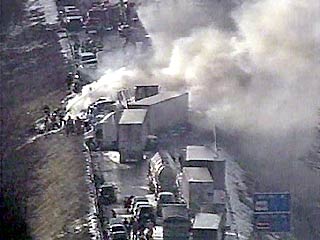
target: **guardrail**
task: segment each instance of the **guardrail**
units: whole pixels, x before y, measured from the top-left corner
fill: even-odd
[[[84,152],[86,160],[86,177],[88,181],[89,197],[89,204],[90,212],[87,217],[90,235],[92,240],[104,240],[102,228],[100,221],[98,217],[99,213],[98,204],[98,197],[96,189],[94,182],[94,175],[93,171],[94,171],[92,160],[91,152],[89,148],[85,142],[83,144],[85,150]]]

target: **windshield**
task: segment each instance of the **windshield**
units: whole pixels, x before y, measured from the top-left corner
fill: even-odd
[[[152,213],[152,208],[150,207],[144,207],[140,209],[140,214],[148,214]]]
[[[174,196],[172,195],[163,195],[161,196],[159,201],[161,202],[159,203],[170,203],[174,202]]]
[[[125,231],[125,227],[121,225],[116,225],[118,226],[112,226],[111,229],[112,232],[116,232]]]
[[[96,58],[93,54],[92,56],[83,56],[81,59],[81,61],[87,61],[92,60],[96,60]]]
[[[114,191],[113,187],[103,187],[102,190],[102,194],[104,194],[105,195],[114,193]]]
[[[150,203],[148,202],[139,202],[135,204],[136,209],[137,208],[143,205],[147,205]]]
[[[140,197],[142,198],[136,198],[134,199],[134,203],[141,202],[146,202],[149,200],[145,197]]]

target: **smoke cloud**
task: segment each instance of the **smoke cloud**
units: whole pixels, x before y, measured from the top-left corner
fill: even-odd
[[[227,127],[246,128],[256,128],[267,133],[306,126],[314,126],[316,109],[319,105],[319,56],[320,22],[315,20],[319,18],[319,2],[315,0],[305,1],[295,1],[283,0],[275,2],[271,0],[239,2],[229,1],[210,1],[204,6],[193,1],[163,1],[157,4],[142,5],[139,11],[140,17],[152,39],[154,48],[153,58],[141,59],[135,63],[126,62],[124,68],[113,70],[109,68],[98,81],[85,88],[81,97],[77,97],[70,102],[78,110],[85,107],[100,96],[108,95],[121,88],[131,86],[136,82],[157,83],[166,88],[190,90],[192,98],[191,102],[193,109],[204,111],[210,118]]]

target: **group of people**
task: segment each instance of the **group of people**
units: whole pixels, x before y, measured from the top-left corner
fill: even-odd
[[[68,91],[72,93],[79,93],[81,91],[81,87],[80,80],[81,82],[80,76],[80,72],[77,70],[75,73],[71,72],[69,72],[66,78],[66,82]]]
[[[78,117],[77,116],[75,120],[69,115],[66,121],[66,127],[65,125],[66,135],[69,136],[69,135],[74,133],[78,135],[79,135],[83,133],[83,121]]]
[[[58,129],[62,127],[64,122],[64,117],[65,115],[63,110],[58,108],[59,109],[56,109],[51,112],[49,106],[45,105],[43,109],[44,113],[44,132],[47,132],[53,130]]]
[[[44,127],[43,132],[48,132],[52,130],[56,130],[65,127],[66,135],[69,136],[69,135],[74,133],[78,135],[82,134],[83,132],[84,125],[82,120],[78,117],[75,118],[77,119],[72,119],[72,117],[68,116],[66,120],[65,115],[65,111],[62,109],[58,108],[54,110],[51,113],[49,106],[45,105],[43,109],[44,113]]]

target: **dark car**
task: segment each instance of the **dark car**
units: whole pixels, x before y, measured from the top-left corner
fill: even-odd
[[[128,235],[127,233],[123,231],[124,232],[116,232],[110,236],[110,239],[115,240],[128,240],[129,238],[128,239]]]
[[[156,222],[156,218],[154,212],[153,207],[149,205],[144,205],[140,207],[139,207],[136,214],[136,220],[137,218],[138,222],[147,223],[148,221],[149,220],[155,224]]]
[[[117,198],[116,193],[117,188],[116,186],[112,184],[107,184],[109,185],[103,185],[99,188],[99,192],[101,196],[104,200],[105,205],[106,204],[110,204],[115,203],[117,202]]]

